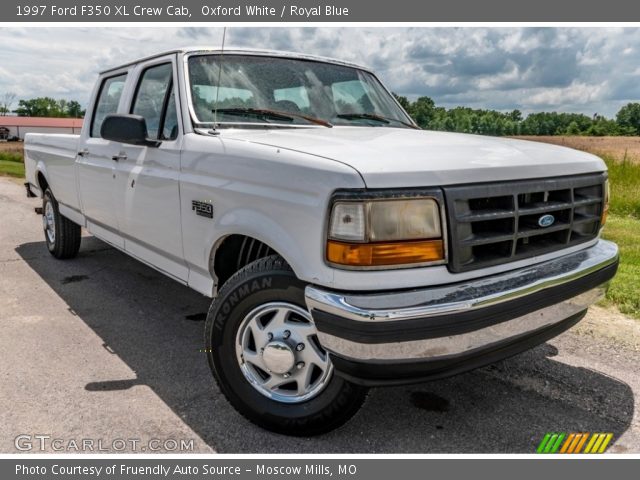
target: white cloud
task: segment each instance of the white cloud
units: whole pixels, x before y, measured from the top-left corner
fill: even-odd
[[[564,88],[551,88],[540,91],[530,96],[528,101],[532,105],[548,106],[563,105],[589,104],[601,97],[601,93],[606,89],[606,83],[593,85],[582,83],[574,83]]]
[[[447,106],[468,105],[480,108],[519,109],[524,111],[562,109],[590,114],[596,111],[612,116],[624,101],[637,100],[640,95],[640,51],[636,48],[640,41],[640,28],[338,28],[331,27],[305,28],[278,27],[274,28],[232,27],[227,30],[228,45],[291,50],[340,58],[371,66],[393,91],[413,98],[422,95],[430,96],[439,104]],[[219,45],[222,38],[222,28],[175,27],[95,28],[88,27],[22,28],[2,27],[0,31],[0,44],[7,46],[0,51],[0,93],[13,90],[22,98],[41,96],[74,99],[86,104],[98,71],[158,51],[193,44]]]

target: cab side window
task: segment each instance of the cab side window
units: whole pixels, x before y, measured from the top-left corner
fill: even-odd
[[[167,63],[147,68],[141,76],[131,110],[132,114],[140,115],[145,118],[149,137],[161,140],[172,140],[178,137],[178,121],[173,84],[172,63]]]
[[[125,84],[127,74],[123,74],[118,76],[107,78],[103,80],[92,120],[90,132],[90,137],[100,137],[100,128],[106,116],[117,112],[118,106]]]

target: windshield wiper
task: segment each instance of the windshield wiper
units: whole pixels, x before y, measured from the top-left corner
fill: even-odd
[[[277,120],[292,121],[296,118],[301,118],[309,122],[331,128],[332,124],[324,120],[302,114],[268,109],[248,108],[243,108],[240,107],[236,108],[223,108],[217,109],[217,112],[232,115],[251,115],[260,118],[269,118]]]
[[[372,120],[377,121],[385,124],[389,124],[391,122],[397,122],[411,128],[415,129],[419,129],[419,127],[404,121],[394,118],[381,116],[376,114],[364,113],[345,113],[343,114],[338,114],[335,116],[342,119],[353,120],[361,119]]]

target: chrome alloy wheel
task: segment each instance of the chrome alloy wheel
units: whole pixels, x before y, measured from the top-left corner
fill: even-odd
[[[54,210],[52,205],[50,201],[46,201],[43,216],[43,227],[48,239],[51,244],[55,244],[55,223]]]
[[[328,353],[322,348],[317,338],[317,331],[310,314],[304,309],[289,303],[272,302],[257,307],[246,316],[239,327],[236,339],[236,353],[238,362],[245,377],[258,392],[276,401],[287,403],[299,403],[315,397],[324,389],[332,375],[333,369]]]

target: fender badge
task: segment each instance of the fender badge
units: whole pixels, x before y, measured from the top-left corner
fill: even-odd
[[[192,203],[192,210],[195,211],[196,215],[201,216],[208,218],[213,218],[213,207],[212,203],[193,200]]]

